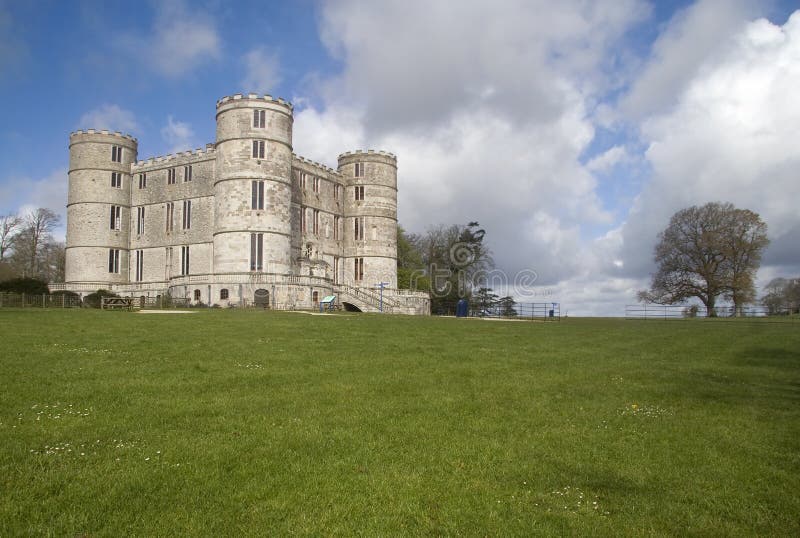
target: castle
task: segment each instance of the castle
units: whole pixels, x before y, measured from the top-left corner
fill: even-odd
[[[137,140],[128,135],[90,129],[71,133],[67,219],[65,289],[85,294],[103,288],[127,296],[155,298],[167,294],[188,299],[191,303],[222,306],[256,304],[272,308],[317,308],[323,297],[335,295],[340,306],[353,310],[427,314],[430,307],[428,294],[397,289],[397,160],[393,154],[381,151],[357,151],[340,154],[337,171],[292,153],[293,108],[289,102],[269,96],[235,94],[216,102],[216,141],[202,149],[137,161]]]

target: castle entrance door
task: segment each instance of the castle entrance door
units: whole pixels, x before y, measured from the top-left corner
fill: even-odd
[[[269,308],[269,291],[265,289],[257,289],[254,293],[254,306],[264,308]]]

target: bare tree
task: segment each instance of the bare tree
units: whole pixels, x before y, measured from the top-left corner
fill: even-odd
[[[16,237],[14,257],[23,275],[32,277],[43,276],[42,266],[49,243],[52,238],[51,234],[60,221],[59,215],[47,208],[38,208],[24,216],[22,228]]]
[[[0,262],[4,261],[13,246],[22,223],[22,219],[15,215],[2,215],[0,218]]]
[[[65,273],[65,243],[56,241],[50,240],[43,245],[40,258],[39,274],[46,282],[63,282]]]
[[[745,303],[753,300],[755,295],[753,286],[754,276],[760,263],[761,253],[768,243],[766,235],[766,226],[757,214],[748,210],[741,210],[728,203],[709,203],[701,207],[694,206],[680,211],[673,215],[667,228],[659,234],[659,241],[655,250],[655,259],[658,269],[653,276],[650,290],[639,293],[639,299],[664,304],[680,303],[691,297],[699,298],[705,305],[708,315],[715,315],[716,300],[723,293],[733,300],[738,310]]]

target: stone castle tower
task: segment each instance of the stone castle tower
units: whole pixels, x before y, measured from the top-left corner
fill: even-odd
[[[384,151],[354,151],[339,155],[337,171],[292,153],[293,108],[289,102],[267,96],[237,94],[220,99],[216,106],[216,141],[202,149],[137,161],[137,140],[127,135],[89,129],[71,133],[67,214],[66,289],[85,294],[103,288],[125,295],[154,298],[167,293],[197,303],[223,306],[259,303],[272,308],[315,308],[322,297],[332,295],[346,308],[375,312],[383,304],[383,311],[420,314],[429,312],[428,294],[397,290],[397,159]],[[375,287],[384,282],[383,303]]]

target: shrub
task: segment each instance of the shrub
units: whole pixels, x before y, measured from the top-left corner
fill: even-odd
[[[98,289],[97,291],[92,293],[88,295],[84,298],[84,306],[92,308],[101,308],[102,298],[105,297],[118,297],[120,296],[108,290],[102,289]]]
[[[58,290],[51,293],[53,300],[60,301],[62,296],[65,298],[67,304],[71,306],[81,306],[82,302],[80,294],[72,291],[66,290]]]
[[[0,291],[12,293],[39,294],[49,294],[48,284],[45,281],[33,278],[15,278],[1,282],[0,283]]]
[[[58,290],[52,292],[51,295],[59,295],[57,296],[63,295],[69,297],[80,297],[80,294],[69,290]]]

